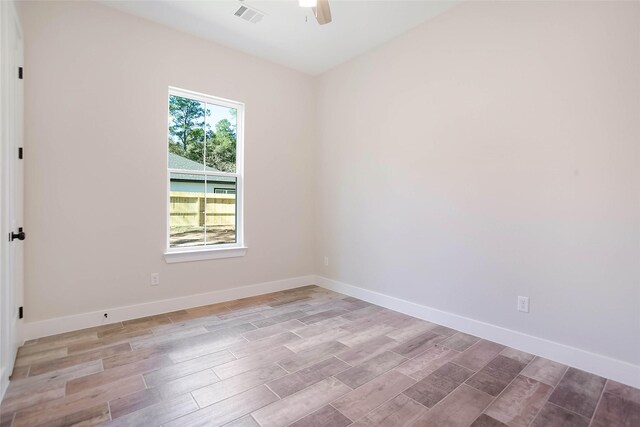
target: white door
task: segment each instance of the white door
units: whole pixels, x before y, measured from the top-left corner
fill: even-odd
[[[13,2],[1,1],[0,6],[1,53],[0,58],[1,141],[2,145],[0,150],[1,170],[0,176],[2,209],[2,260],[0,272],[1,287],[0,294],[0,395],[5,391],[13,366],[16,353],[21,340],[21,328],[22,322],[19,318],[19,308],[23,303],[23,258],[24,230],[20,230],[23,226],[23,162],[20,155],[23,144],[23,86],[22,82],[23,44],[21,28]]]

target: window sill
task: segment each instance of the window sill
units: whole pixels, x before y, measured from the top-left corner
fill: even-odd
[[[204,260],[228,258],[237,257],[241,257],[245,255],[248,248],[246,247],[234,247],[230,248],[214,248],[200,249],[185,251],[165,252],[164,257],[166,263],[174,263],[198,261]]]

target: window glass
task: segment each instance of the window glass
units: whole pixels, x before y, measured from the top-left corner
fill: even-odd
[[[238,158],[239,147],[242,143],[238,133],[239,114],[242,114],[242,104],[197,94],[179,90],[170,90],[168,105],[168,118],[169,228],[168,249],[175,249],[213,245],[241,245],[241,211],[239,203],[241,191]]]

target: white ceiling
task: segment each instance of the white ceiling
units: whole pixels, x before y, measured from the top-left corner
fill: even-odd
[[[435,1],[424,0],[402,1],[362,0],[358,1],[340,0],[330,0],[333,22],[323,26],[318,25],[310,9],[298,7],[298,0],[277,1],[267,0],[244,0],[188,1],[162,1],[101,1],[106,5],[131,14],[142,17],[288,67],[310,74],[317,75],[351,58],[367,51],[399,35],[452,7],[460,0]],[[233,15],[241,4],[245,4],[267,14],[259,23],[253,24]]]

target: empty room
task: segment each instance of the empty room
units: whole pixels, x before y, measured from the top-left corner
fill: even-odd
[[[333,427],[640,427],[640,1],[330,0],[123,0],[0,0],[0,269],[0,427],[124,426]]]

